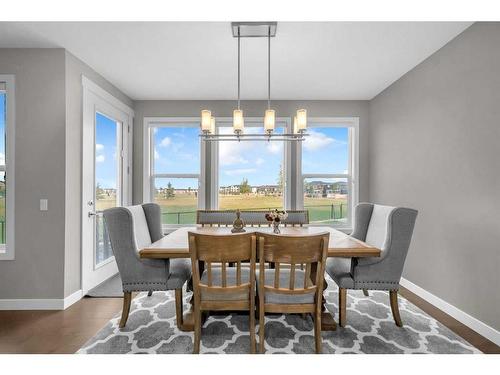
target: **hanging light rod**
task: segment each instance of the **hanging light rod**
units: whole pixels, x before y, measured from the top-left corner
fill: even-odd
[[[216,127],[215,120],[211,111],[207,109],[201,110],[201,132],[200,137],[206,141],[230,141],[234,140],[241,141],[303,141],[306,136],[307,124],[307,112],[304,108],[298,110],[289,133],[275,133],[276,119],[276,112],[271,106],[271,38],[276,37],[277,26],[277,22],[231,22],[232,36],[237,38],[237,105],[233,112],[233,134],[218,134]],[[241,38],[267,38],[267,104],[263,120],[264,130],[265,134],[244,134],[245,127],[244,125],[245,119],[243,110],[241,106],[240,88],[241,84],[240,76],[241,68]]]
[[[275,37],[277,28],[277,22],[232,22],[231,25],[233,37],[268,37],[268,35],[271,37]]]

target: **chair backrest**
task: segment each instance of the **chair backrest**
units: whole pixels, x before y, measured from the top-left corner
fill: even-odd
[[[303,294],[316,293],[318,298],[321,293],[317,292],[323,288],[324,273],[325,263],[327,256],[329,237],[329,232],[306,236],[295,236],[268,234],[259,234],[258,240],[259,252],[259,285],[263,286],[264,292],[269,292],[281,294]],[[273,286],[265,285],[265,262],[274,264],[275,269]],[[295,276],[297,266],[305,263],[305,271],[303,283],[300,287],[296,286]],[[290,267],[288,282],[281,286],[280,279],[280,272],[282,272],[283,264]]]
[[[231,226],[236,216],[236,210],[198,210],[196,223],[205,226]],[[246,210],[241,212],[241,219],[249,226],[270,226],[270,223],[265,219],[265,214],[269,212],[268,210]],[[283,221],[284,226],[292,225],[290,226],[309,224],[308,210],[291,210],[287,211],[288,215],[287,219]]]
[[[255,283],[256,239],[255,234],[251,233],[246,233],[226,235],[219,235],[203,234],[188,232],[190,254],[192,262],[193,281],[193,285],[196,298],[210,295],[212,300],[217,300],[221,301],[225,300],[248,299],[250,289]],[[234,285],[227,285],[232,283],[228,282],[227,267],[228,263],[236,263],[236,277],[234,281]],[[242,282],[242,262],[250,262],[250,274],[248,280]],[[214,267],[220,267],[220,283],[216,282],[213,277],[213,273]],[[201,281],[202,266],[207,272],[206,284]]]
[[[386,206],[368,203],[361,203],[356,207],[355,216],[355,227],[352,236],[382,250],[381,258],[359,258],[354,262],[352,272],[356,282],[364,282],[367,287],[372,280],[376,280],[381,286],[383,282],[398,285],[401,276],[408,251],[418,211],[410,208]],[[370,266],[368,267],[357,267],[359,266]]]
[[[103,212],[105,223],[106,224],[113,253],[115,257],[122,279],[127,278],[127,275],[135,273],[139,260],[139,255],[138,253],[141,249],[163,237],[161,226],[161,212],[160,207],[156,204],[151,203],[147,204],[125,207],[117,207],[108,209]]]

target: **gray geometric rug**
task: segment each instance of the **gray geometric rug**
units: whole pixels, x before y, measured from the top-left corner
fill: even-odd
[[[399,301],[400,311],[404,326],[400,328],[394,324],[390,308],[388,293],[380,291],[370,291],[370,297],[365,297],[361,291],[348,291],[347,312],[347,323],[345,328],[337,327],[336,331],[322,332],[323,353],[347,354],[364,353],[482,353],[414,305],[400,296]],[[127,325],[122,329],[118,329],[119,314],[114,318],[79,350],[78,353],[110,353],[114,354],[137,353],[191,353],[193,348],[193,333],[178,331],[175,321],[175,301],[173,292],[154,292],[150,298],[144,293],[139,294],[133,301]],[[305,320],[301,315],[266,314],[265,341],[266,353],[314,353],[313,321],[309,315]],[[247,314],[228,314],[212,315],[205,321],[202,331],[201,353],[249,353],[250,340]],[[331,280],[327,280],[329,285],[325,293],[328,311],[337,312],[337,287]],[[186,308],[190,295],[186,295]]]

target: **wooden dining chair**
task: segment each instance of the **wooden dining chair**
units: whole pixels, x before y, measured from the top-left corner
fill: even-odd
[[[201,337],[201,311],[249,311],[251,353],[255,353],[255,274],[256,252],[256,238],[254,233],[246,233],[226,235],[200,234],[189,232],[189,245],[193,274],[194,306],[195,321],[194,344],[194,353],[199,353]],[[249,262],[249,267],[242,267],[242,262]],[[236,267],[227,267],[228,263],[235,263]]]
[[[305,236],[294,236],[267,234],[259,234],[258,240],[259,254],[259,269],[257,281],[259,302],[259,343],[260,353],[264,352],[265,313],[293,313],[312,314],[314,321],[315,347],[317,353],[321,353],[321,317],[325,262],[327,257],[329,232]],[[297,269],[298,264],[305,264],[305,270]],[[266,262],[274,265],[274,269],[266,268]]]

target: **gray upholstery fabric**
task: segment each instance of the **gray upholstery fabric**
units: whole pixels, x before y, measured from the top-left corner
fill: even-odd
[[[161,209],[159,205],[154,203],[147,203],[142,205],[147,222],[152,243],[155,242],[162,238],[163,236],[161,217]]]
[[[134,223],[134,218],[138,217],[140,222],[144,218],[144,224],[148,220],[141,215],[137,208],[116,207],[104,211],[104,215],[105,225],[107,226],[112,249],[115,257],[122,281],[124,291],[168,290],[173,288],[172,285],[181,285],[191,276],[191,267],[187,271],[185,265],[178,265],[171,277],[169,269],[169,262],[164,260],[154,259],[140,259],[138,253],[139,249],[136,237],[136,228],[141,230],[142,239],[138,242],[143,242],[146,237],[144,234],[144,228],[140,227],[139,223]],[[147,237],[150,237],[150,230],[146,228]],[[186,264],[190,265],[189,260]]]
[[[202,291],[201,295],[201,299],[206,301],[209,300],[213,301],[218,300],[234,301],[239,300],[248,300],[248,292],[246,293],[224,294],[222,299],[220,295],[207,294]],[[226,286],[236,286],[237,282],[237,269],[234,267],[227,267],[226,270]],[[221,268],[212,267],[212,286],[222,286],[222,272]],[[250,270],[247,268],[241,268],[241,283],[248,283],[250,279]],[[208,275],[207,270],[204,270],[200,280],[202,284],[208,285]]]
[[[374,205],[370,203],[360,203],[355,207],[355,211],[354,218],[355,216],[354,228],[353,233],[352,231],[351,236],[362,241],[365,241],[366,235],[370,221],[370,220]]]
[[[350,289],[354,288],[354,280],[351,273],[352,258],[328,258],[326,262],[326,269],[328,273],[340,288]]]
[[[315,293],[311,293],[299,295],[289,295],[270,292],[265,292],[264,299],[265,303],[280,304],[291,304],[314,303],[314,299]],[[288,288],[290,281],[290,269],[281,269],[279,274],[280,278],[280,287]],[[303,289],[304,283],[305,271],[296,268],[295,275],[295,280],[294,287],[297,289]],[[274,286],[275,269],[265,269],[265,285],[270,286]],[[257,272],[257,285],[259,285],[259,272]]]
[[[186,281],[190,279],[191,275],[191,259],[171,259],[170,261],[169,274],[167,282],[167,289],[178,289],[182,287]]]
[[[356,289],[367,289],[394,290],[399,288],[399,283],[410,243],[418,211],[407,208],[371,205],[373,209],[369,208],[370,204],[364,203],[356,208],[355,229],[352,235],[359,239],[374,242],[373,246],[381,246],[382,253],[381,257],[367,258],[352,258],[349,265],[348,259],[328,259],[326,266],[326,271],[341,288]],[[377,216],[373,218],[373,227],[372,222],[373,212]],[[370,216],[369,221],[366,219]]]

